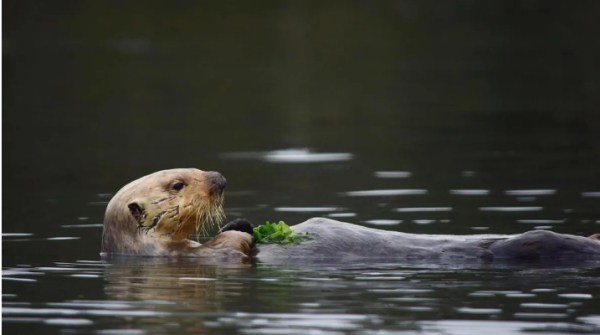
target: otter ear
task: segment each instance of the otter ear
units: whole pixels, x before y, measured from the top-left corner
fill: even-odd
[[[139,206],[137,202],[132,202],[128,204],[128,207],[132,216],[134,216],[139,223],[140,217],[141,217],[143,213],[143,209]]]

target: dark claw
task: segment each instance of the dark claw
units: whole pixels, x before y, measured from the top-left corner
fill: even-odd
[[[253,234],[253,229],[254,227],[251,222],[244,218],[239,218],[228,223],[220,229],[218,233],[222,233],[223,232],[232,230],[239,231],[247,233],[251,235]]]

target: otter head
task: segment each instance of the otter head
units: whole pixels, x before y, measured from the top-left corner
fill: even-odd
[[[109,203],[105,214],[102,244],[102,252],[127,253],[138,253],[143,246],[142,242],[151,239],[167,239],[171,241],[178,241],[186,238],[194,231],[204,230],[214,224],[219,225],[225,216],[222,209],[223,191],[226,185],[226,179],[218,172],[208,172],[196,169],[171,169],[157,172],[138,179],[124,186],[112,199]]]

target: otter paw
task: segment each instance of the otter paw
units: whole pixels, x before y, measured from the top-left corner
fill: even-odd
[[[222,233],[226,231],[237,231],[244,232],[248,234],[252,235],[254,227],[252,223],[248,220],[244,218],[239,218],[228,223],[219,230],[218,234]]]
[[[253,240],[252,236],[243,232],[237,231],[228,231],[219,234],[206,244],[207,246],[212,244],[219,248],[233,249],[241,252],[246,255],[250,255],[253,245]]]

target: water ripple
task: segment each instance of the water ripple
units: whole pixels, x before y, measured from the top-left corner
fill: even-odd
[[[93,324],[92,320],[86,319],[64,318],[50,318],[52,319],[48,319],[44,320],[44,323],[50,325],[72,326],[78,326],[89,325]]]
[[[569,307],[568,305],[564,304],[541,303],[522,303],[521,302],[520,307],[525,308],[529,308],[550,309],[565,309]]]
[[[315,153],[310,150],[305,148],[298,149],[290,148],[292,149],[287,149],[263,152],[240,152],[224,153],[219,156],[225,159],[234,159],[238,160],[247,159],[256,159],[272,163],[321,163],[347,161],[352,160],[354,156],[350,153]]]
[[[351,217],[355,217],[356,215],[356,213],[353,213],[350,212],[346,213],[331,213],[327,215],[328,217],[337,218]]]
[[[564,294],[558,294],[558,297],[570,299],[592,299],[592,294],[576,293],[566,293]]]
[[[485,189],[454,189],[449,191],[450,194],[456,195],[477,196],[487,195],[491,192],[490,191]]]
[[[171,314],[166,312],[145,310],[109,310],[111,309],[103,310],[93,309],[83,310],[62,308],[35,308],[13,307],[2,308],[2,314],[39,315],[85,315],[108,316],[130,316],[134,317],[157,316],[165,316]]]
[[[446,212],[451,211],[454,209],[451,207],[408,207],[404,208],[396,208],[395,210],[398,212]]]
[[[480,212],[481,211],[485,211],[506,212],[523,212],[542,211],[544,207],[539,206],[533,207],[497,207],[491,206],[489,207],[479,207]]]
[[[561,224],[565,223],[565,219],[560,220],[544,219],[520,219],[516,222],[523,224]]]
[[[387,196],[410,195],[422,195],[427,194],[427,190],[423,189],[389,189],[385,190],[375,190],[353,191],[349,191],[341,194],[348,196],[362,197],[377,196]]]
[[[2,237],[25,237],[32,236],[35,234],[31,233],[2,233]]]
[[[514,316],[515,318],[528,319],[564,319],[568,317],[568,315],[564,313],[515,313]]]
[[[533,196],[548,195],[552,195],[556,194],[557,190],[555,189],[531,189],[529,190],[507,190],[504,192],[506,195],[523,196]]]
[[[61,225],[62,228],[99,228],[103,227],[103,224],[101,223],[96,223],[94,224],[83,224],[65,225]]]
[[[486,315],[493,314],[499,314],[503,311],[501,309],[491,308],[478,308],[462,307],[457,310],[459,313],[470,314],[488,314]]]
[[[375,219],[371,220],[367,220],[362,222],[375,225],[397,225],[403,222],[401,221],[403,220],[398,220],[380,219]]]
[[[412,176],[412,172],[402,171],[375,171],[375,176],[379,178],[408,178]]]
[[[343,208],[337,207],[276,207],[272,210],[279,212],[331,212],[336,211],[343,210]]]

